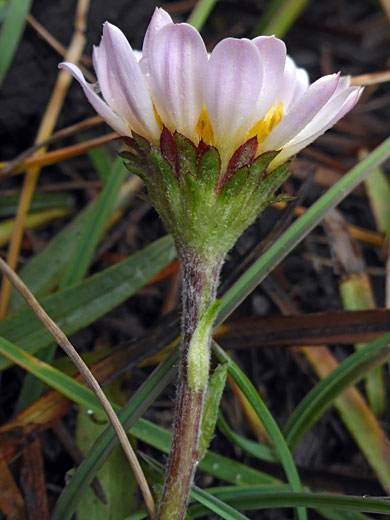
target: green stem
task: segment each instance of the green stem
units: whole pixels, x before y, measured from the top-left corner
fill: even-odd
[[[188,375],[194,369],[189,358],[189,350],[194,333],[206,311],[215,300],[220,271],[222,264],[223,258],[205,260],[198,255],[184,251],[179,251],[181,263],[183,303],[182,318],[182,357],[174,426],[173,438],[161,503],[158,515],[158,520],[181,520],[185,517],[189,493],[198,459],[198,443],[202,414],[204,394],[208,384],[201,388],[194,388],[190,383]],[[201,347],[210,351],[211,325]]]

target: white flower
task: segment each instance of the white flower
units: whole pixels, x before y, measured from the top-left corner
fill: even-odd
[[[86,82],[79,68],[69,63],[60,63],[60,67],[68,70],[81,85],[88,99],[95,109],[117,133],[128,136],[134,131],[158,146],[163,125],[184,135],[196,144],[201,140],[216,146],[222,159],[222,167],[226,166],[234,151],[248,139],[256,135],[258,142],[257,155],[269,150],[281,150],[271,166],[277,166],[309,144],[331,127],[357,103],[362,89],[349,86],[349,78],[334,74],[322,77],[310,85],[306,71],[298,67],[286,53],[285,43],[274,37],[261,36],[253,40],[229,38],[222,40],[208,56],[204,43],[198,31],[188,24],[174,24],[169,14],[157,7],[146,32],[141,59],[120,30],[108,22],[104,24],[103,35],[100,45],[94,49],[93,61],[102,97],[97,94],[92,85]]]

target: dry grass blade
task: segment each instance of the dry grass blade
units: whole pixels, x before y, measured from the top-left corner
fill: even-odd
[[[350,344],[356,342],[369,342],[390,331],[390,311],[378,309],[379,310],[351,311],[338,311],[300,315],[284,316],[251,317],[241,318],[237,321],[229,321],[218,328],[214,336],[224,347],[230,349],[255,348],[269,346],[295,346],[304,343],[312,345],[333,344]]]
[[[43,520],[47,520],[49,515],[46,492],[45,474],[44,469],[41,443],[39,439],[35,439],[23,452],[23,464],[21,472],[21,483],[24,495],[26,498],[26,506],[29,514],[29,518]]]
[[[26,517],[25,505],[21,494],[11,474],[8,469],[7,465],[3,458],[0,455],[0,508],[4,513],[8,519],[17,520],[24,520]]]
[[[51,137],[30,147],[16,157],[16,158],[9,162],[1,169],[0,174],[3,178],[11,174],[29,157],[42,148],[80,131],[91,128],[103,123],[103,119],[99,116],[94,116],[85,120],[55,132]]]
[[[96,148],[108,143],[119,136],[113,132],[106,135],[78,144],[45,153],[35,155],[25,160],[18,166],[11,170],[8,167],[9,163],[0,164],[0,180],[3,176],[3,172],[5,177],[12,174],[18,174],[23,173],[27,169],[35,167],[41,167],[53,164],[85,153],[94,148]],[[38,148],[42,148],[40,144]]]
[[[13,235],[7,257],[8,264],[15,270],[21,245],[24,229],[25,221],[33,194],[37,183],[40,171],[39,167],[29,169],[25,178],[20,198]],[[41,122],[36,139],[36,144],[48,138],[52,133],[65,98],[66,93],[71,83],[71,76],[67,72],[63,70],[59,72],[55,86],[53,90],[52,95]],[[69,47],[65,57],[67,61],[74,62],[78,62],[85,45],[84,31],[86,26],[86,18],[89,6],[90,0],[79,0],[77,5],[75,21],[75,30]],[[3,279],[2,288],[0,298],[0,317],[4,317],[7,312],[10,296],[11,285],[7,279]],[[44,153],[44,148],[37,152],[39,154]]]
[[[368,74],[364,74],[357,76],[351,77],[351,85],[359,86],[363,85],[365,86],[372,85],[376,85],[381,83],[390,82],[390,71],[382,71],[384,72],[379,72]]]
[[[66,56],[66,48],[47,31],[30,13],[26,19],[27,21],[48,44],[62,56]],[[81,55],[80,60],[80,64],[79,66],[82,71],[84,75],[90,82],[95,83],[96,80],[86,67],[91,65],[91,59],[90,59]]]
[[[95,378],[66,336],[47,314],[33,295],[22,281],[4,261],[0,257],[0,269],[10,282],[21,295],[56,342],[64,351],[77,367],[79,371],[90,388],[99,400],[109,419],[118,437],[119,441],[132,468],[142,493],[151,518],[155,518],[155,510],[154,501],[141,467],[122,425],[96,379]]]

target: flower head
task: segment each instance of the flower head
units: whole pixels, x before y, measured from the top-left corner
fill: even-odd
[[[204,43],[198,31],[186,23],[174,24],[169,14],[160,8],[156,8],[146,33],[142,53],[133,50],[122,32],[108,21],[104,25],[100,46],[94,48],[93,61],[102,97],[85,80],[81,72],[75,65],[63,63],[59,66],[69,70],[82,86],[89,101],[110,126],[121,135],[131,136],[133,131],[158,145],[163,125],[172,132],[177,131],[197,145],[201,140],[217,147],[225,167],[235,150],[248,139],[255,136],[258,142],[257,155],[270,150],[281,150],[273,165],[280,164],[309,144],[346,114],[358,101],[361,89],[349,86],[349,79],[333,74],[321,78],[310,85],[306,70],[298,68],[286,52],[285,44],[275,37],[261,36],[253,40],[230,38],[223,39],[208,56]]]
[[[361,88],[349,86],[349,78],[334,74],[322,77],[310,85],[306,71],[298,67],[286,53],[285,43],[275,37],[261,36],[253,40],[230,38],[222,40],[209,55],[198,31],[188,24],[174,24],[169,14],[157,7],[145,35],[142,52],[134,51],[121,31],[106,21],[101,42],[93,51],[93,62],[101,95],[84,78],[79,68],[67,62],[59,65],[68,70],[81,85],[90,103],[112,128],[124,137],[130,152],[124,152],[128,168],[145,180],[151,200],[179,245],[189,245],[198,252],[214,250],[218,255],[227,251],[241,233],[270,201],[288,175],[286,161],[331,127],[357,103]]]

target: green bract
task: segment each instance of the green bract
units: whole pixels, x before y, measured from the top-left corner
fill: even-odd
[[[269,165],[279,152],[271,151],[256,157],[258,143],[256,138],[249,139],[234,152],[225,171],[221,171],[221,162],[219,152],[215,147],[207,145],[201,140],[197,147],[188,139],[176,132],[173,134],[164,126],[161,136],[159,149],[142,137],[133,133],[134,138],[123,138],[129,150],[120,154],[127,160],[126,167],[145,181],[151,201],[175,239],[178,249],[190,250],[202,256],[220,256],[225,254],[234,244],[241,234],[256,218],[265,207],[275,201],[274,194],[289,175],[288,162],[271,171]]]

